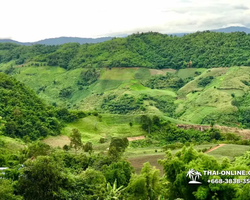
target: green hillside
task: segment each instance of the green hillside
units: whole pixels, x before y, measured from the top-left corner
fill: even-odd
[[[175,37],[153,32],[133,34],[125,38],[115,38],[111,40],[95,44],[85,44],[81,45],[77,43],[71,43],[54,46],[37,45],[27,46],[22,46],[14,44],[0,43],[0,63],[7,63],[14,60],[13,65],[20,65],[29,63],[29,65],[38,65],[34,62],[43,62],[39,65],[59,66],[67,69],[97,67],[141,67],[161,69],[165,68],[182,69],[187,67],[188,65],[197,68],[206,68],[232,66],[250,65],[249,55],[250,49],[249,41],[250,35],[243,32],[225,33],[220,33],[205,31],[186,35],[182,37]],[[188,64],[190,60],[192,63]]]
[[[66,107],[72,109],[86,111],[96,111],[102,114],[115,115],[132,115],[136,116],[145,114],[156,115],[167,118],[176,123],[209,124],[213,122],[220,125],[235,126],[240,124],[244,127],[250,127],[248,120],[249,95],[248,97],[250,72],[248,67],[213,68],[209,69],[201,68],[198,69],[192,68],[177,70],[162,70],[142,68],[118,68],[106,69],[108,68],[94,69],[81,68],[70,70],[66,70],[60,67],[38,66],[22,67],[15,68],[11,74],[18,80],[24,83],[35,91],[38,96],[54,107]],[[7,65],[2,64],[0,69],[4,69]]]
[[[57,109],[44,103],[34,92],[22,83],[18,81],[12,77],[10,77],[3,73],[0,73],[0,133],[10,137],[17,137],[22,138],[26,140],[35,140],[39,138],[45,137],[48,135],[59,135],[63,127],[63,122],[69,122],[86,115],[82,112],[70,112],[65,109]]]

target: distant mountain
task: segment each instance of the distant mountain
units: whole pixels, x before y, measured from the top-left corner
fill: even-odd
[[[237,32],[246,32],[247,34],[250,33],[250,29],[246,27],[232,26],[230,27],[224,28],[212,30],[210,31],[217,32],[222,32],[226,33]]]
[[[92,38],[87,38],[71,37],[58,37],[60,38],[55,38],[45,39],[34,43],[37,44],[54,45],[60,45],[66,43],[78,43],[82,44],[87,43],[97,43],[107,41],[112,39],[112,37],[103,37],[94,39]]]
[[[74,42],[82,44],[89,43],[98,43],[110,40],[115,37],[126,37],[129,35],[123,34],[122,35],[111,37],[90,38],[66,37],[52,38],[46,39],[35,42],[26,42],[24,43],[9,39],[0,39],[0,43],[14,43],[16,44],[29,46],[33,44],[55,45],[60,45],[66,43],[70,43]],[[231,27],[224,28],[211,30],[209,31],[216,32],[222,32],[226,33],[235,32],[246,32],[247,34],[250,33],[250,28],[244,27],[235,26],[231,26]],[[187,34],[191,34],[189,33],[172,33],[167,35],[174,35],[178,37],[181,37]]]
[[[9,39],[0,39],[0,43],[13,43],[21,45],[30,45],[28,44],[32,45],[29,43],[24,43],[13,40]]]
[[[53,45],[60,45],[66,43],[72,43],[74,42],[82,44],[89,43],[96,43],[103,42],[109,40],[110,40],[114,37],[110,37],[92,38],[87,38],[69,37],[61,37],[57,38],[51,38],[42,40],[35,42],[28,42],[24,43],[9,39],[0,39],[0,43],[12,43],[29,46],[35,44]]]
[[[228,27],[219,29],[209,30],[212,32],[222,32],[226,33],[237,32],[246,32],[248,35],[250,32],[250,28],[244,27],[234,26],[230,26],[232,27]],[[191,32],[189,33],[177,33],[167,34],[170,35],[174,35],[178,37],[181,37],[187,34],[190,34]]]

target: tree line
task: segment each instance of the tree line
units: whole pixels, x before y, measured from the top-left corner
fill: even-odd
[[[111,40],[95,44],[85,44],[71,43],[54,46],[38,45],[26,46],[22,46],[14,44],[0,43],[0,63],[6,63],[12,61],[17,65],[30,62],[41,62],[49,66],[60,66],[66,69],[70,69],[82,67],[88,68],[91,67],[136,67],[159,68],[157,69],[167,68],[180,69],[189,67],[202,68],[222,67],[239,66],[243,65],[250,66],[250,39],[250,35],[244,32],[224,33],[205,31],[203,32],[198,32],[186,35],[182,37],[175,37],[155,32],[141,33],[133,34],[125,38],[115,38]]]

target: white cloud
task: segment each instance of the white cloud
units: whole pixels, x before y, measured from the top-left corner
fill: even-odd
[[[159,0],[129,0],[125,1],[109,0],[104,1],[102,0],[43,0],[2,0],[0,3],[1,12],[0,13],[0,38],[10,38],[21,41],[35,41],[46,38],[63,36],[86,37],[111,36],[118,34],[132,33],[139,31],[158,31],[163,33],[184,32],[188,32],[218,28],[234,24],[243,25],[248,25],[250,20],[250,2],[247,0],[180,0],[173,1]]]

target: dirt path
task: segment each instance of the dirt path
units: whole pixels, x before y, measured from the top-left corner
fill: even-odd
[[[136,137],[127,137],[128,141],[132,141],[145,139],[145,136],[140,136]]]
[[[214,147],[209,150],[203,153],[208,153],[216,149],[225,145],[226,144],[219,144],[219,146]]]

